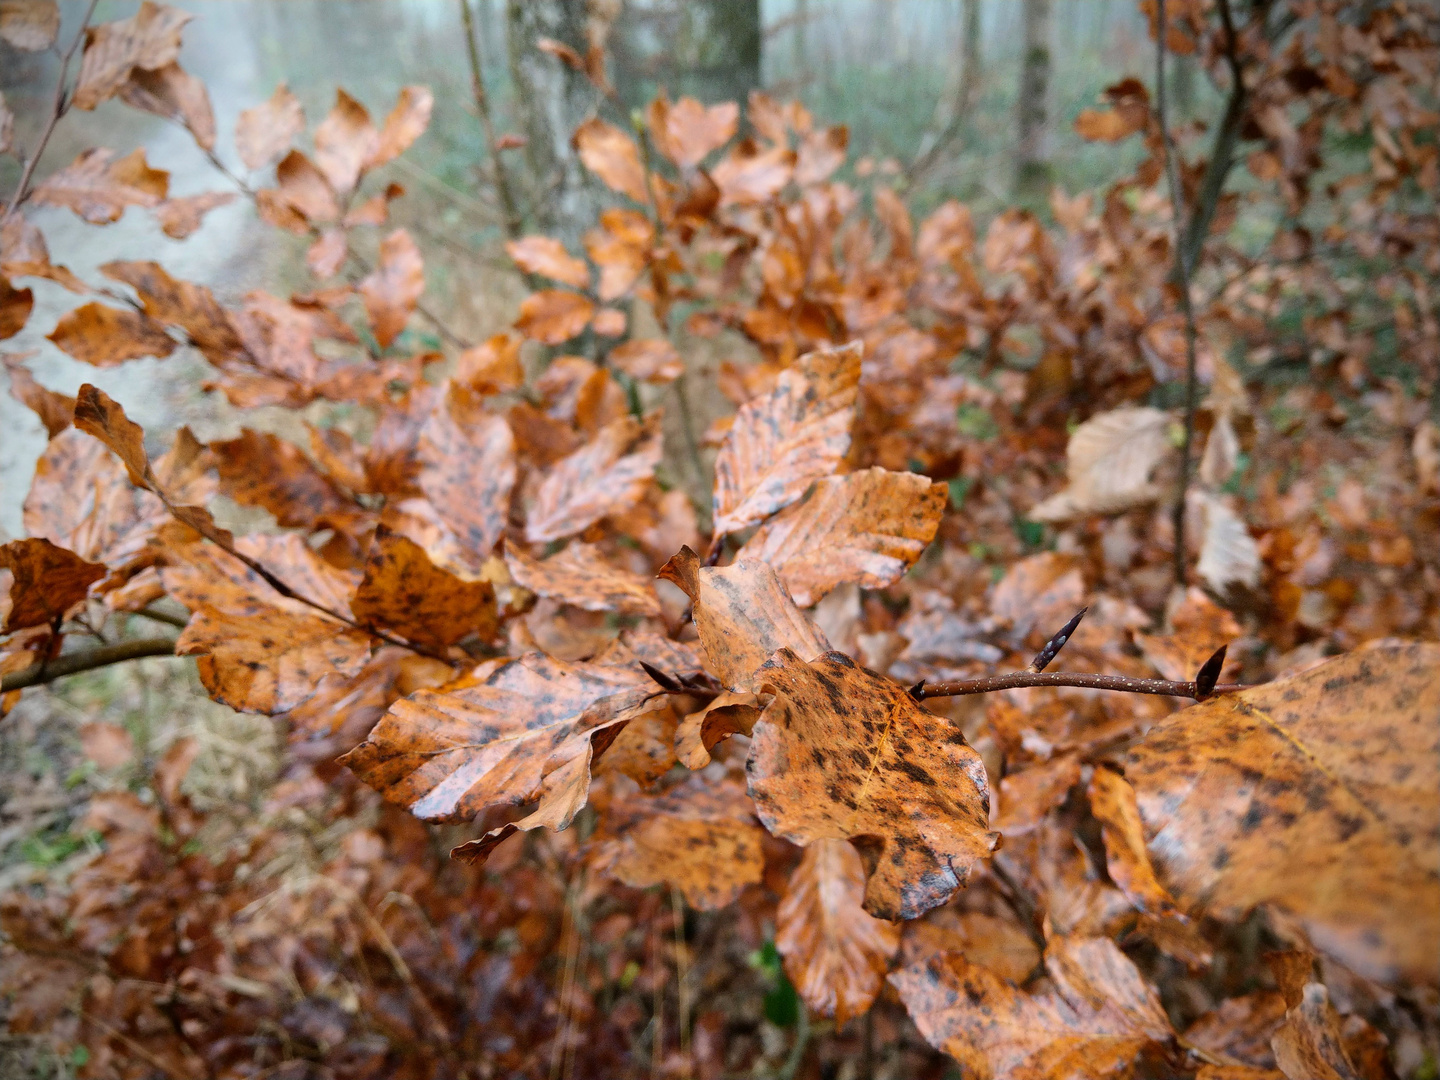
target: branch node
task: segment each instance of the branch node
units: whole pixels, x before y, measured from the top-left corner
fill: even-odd
[[[1221,645],[1200,668],[1195,677],[1195,690],[1194,695],[1197,701],[1202,701],[1213,694],[1226,656],[1228,645]]]

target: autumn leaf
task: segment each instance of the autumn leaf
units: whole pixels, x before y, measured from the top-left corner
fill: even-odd
[[[395,106],[385,120],[374,149],[362,164],[363,170],[368,171],[393,161],[406,151],[428,127],[434,103],[433,93],[426,86],[412,85],[401,88]]]
[[[1170,416],[1165,412],[1148,407],[1126,407],[1094,416],[1075,429],[1066,448],[1068,487],[1032,508],[1029,515],[1035,521],[1061,521],[1093,514],[1116,513],[1155,501],[1161,492],[1150,476],[1173,450],[1169,437]]]
[[[683,97],[671,105],[663,97],[656,97],[647,110],[651,134],[657,148],[671,161],[682,168],[695,167],[713,151],[725,145],[734,135],[738,127],[739,107],[735,102],[724,102],[707,107],[692,97]]]
[[[305,119],[302,104],[282,81],[268,100],[262,104],[243,111],[237,119],[235,135],[236,150],[247,169],[257,170],[265,167],[283,156],[290,147],[294,137],[304,129]]]
[[[795,165],[794,174],[795,183],[803,186],[822,183],[830,177],[845,161],[849,143],[849,130],[845,124],[810,132],[801,140]]]
[[[1258,904],[1279,905],[1299,920],[1313,943],[1357,972],[1375,980],[1433,982],[1440,967],[1440,891],[1435,864],[1438,790],[1435,716],[1440,714],[1440,648],[1432,644],[1389,642],[1343,656],[1300,674],[1192,706],[1159,724],[1125,758],[1125,773],[1136,794],[1150,853],[1160,878],[1184,904],[1201,904],[1215,917],[1237,917]],[[1366,737],[1380,729],[1384,739]]]
[[[737,144],[711,169],[711,175],[721,194],[721,205],[738,205],[745,206],[763,204],[776,196],[792,178],[796,159],[795,152],[782,144],[762,151],[752,140],[746,139]]]
[[[413,642],[436,647],[450,646],[473,633],[486,641],[494,636],[497,626],[494,586],[488,581],[466,581],[435,566],[420,546],[382,526],[376,530],[365,565],[364,576],[349,607],[360,624],[390,630]]]
[[[377,341],[383,349],[389,347],[404,328],[424,291],[423,259],[406,229],[396,229],[381,242],[378,268],[360,282],[359,288]]]
[[[0,6],[0,39],[19,49],[30,52],[36,52],[49,48],[54,42],[60,26],[60,14],[56,0],[5,0]]]
[[[520,358],[521,340],[513,334],[503,333],[492,336],[481,344],[463,350],[457,358],[453,379],[456,383],[464,385],[483,396],[516,389],[524,384],[524,372]]]
[[[853,840],[867,864],[864,910],[879,918],[907,920],[943,903],[968,880],[975,863],[998,848],[999,835],[988,831],[989,797],[984,765],[956,726],[923,710],[902,687],[856,666],[849,657],[832,651],[807,664],[789,649],[782,649],[759,671],[762,688],[777,695],[755,726],[747,766],[749,789],[762,822],[775,834],[803,846],[824,839]]]
[[[714,529],[717,537],[757,523],[800,498],[813,481],[833,473],[848,452],[861,364],[861,346],[857,343],[809,354],[781,374],[773,391],[742,406],[715,462]]]
[[[315,163],[338,196],[345,197],[354,189],[366,164],[380,150],[380,137],[363,105],[341,89],[337,89],[335,103],[330,112],[314,131]]]
[[[666,883],[680,890],[689,904],[700,910],[719,910],[734,902],[745,886],[760,883],[764,869],[763,836],[741,782],[728,777],[717,783],[697,776],[656,797],[637,794],[609,807],[595,838],[595,866],[637,889]]]
[[[68,208],[89,224],[104,225],[118,220],[127,206],[155,207],[164,200],[168,192],[169,173],[149,168],[142,148],[116,161],[112,151],[101,147],[83,151],[71,165],[51,175],[35,189],[31,196],[32,202]]]
[[[152,356],[160,358],[168,357],[174,350],[175,342],[168,334],[163,325],[136,311],[111,307],[95,301],[65,312],[47,338],[68,355],[97,367],[109,367],[140,357]]]
[[[222,366],[243,351],[244,347],[229,317],[208,288],[171,277],[157,262],[121,261],[103,264],[100,269],[106,276],[131,286],[139,296],[146,315],[157,321],[182,328],[191,342],[211,363]]]
[[[608,514],[621,512],[641,500],[663,455],[658,411],[643,422],[627,415],[605,426],[589,442],[555,464],[542,481],[526,521],[526,539],[532,543],[544,543],[579,533]]]
[[[661,608],[653,584],[648,578],[613,566],[604,557],[597,545],[573,542],[562,551],[543,560],[536,560],[511,544],[506,546],[505,559],[514,580],[526,590],[590,611],[614,611],[620,614],[659,617]]]
[[[46,429],[48,437],[52,438],[69,426],[72,420],[75,401],[71,397],[52,391],[36,382],[27,368],[12,354],[0,354],[0,360],[3,364],[9,377],[11,396],[28,407],[34,412]]]
[[[86,28],[82,63],[72,102],[75,107],[89,110],[120,93],[135,69],[155,71],[173,63],[178,59],[183,28],[193,16],[177,9],[145,0],[133,17]]]
[[[315,530],[324,527],[344,528],[354,522],[361,508],[322,473],[292,444],[273,435],[242,428],[238,438],[211,444],[219,470],[221,493],[243,505],[262,507],[275,515],[276,522],[283,527]]]
[[[504,417],[484,410],[480,394],[452,380],[445,388],[444,397],[420,429],[417,454],[419,469],[416,482],[444,523],[468,552],[482,559],[488,556],[502,535],[509,518],[511,496],[516,477],[515,439]]]
[[[839,584],[853,582],[870,589],[884,588],[900,578],[933,539],[949,499],[947,486],[914,473],[899,473],[877,468],[818,480],[808,494],[762,524],[742,549],[742,555],[774,565],[798,606],[810,606]]]
[[[960,911],[952,904],[931,911],[921,918],[903,924],[904,935],[901,945],[901,967],[908,967],[944,953],[960,953],[970,963],[984,968],[1016,985],[1021,985],[1034,973],[1041,959],[1041,953],[1030,934],[1017,920],[971,911]]]
[[[290,150],[280,161],[276,168],[277,189],[263,190],[257,194],[257,207],[261,217],[276,226],[305,236],[311,225],[333,222],[341,215],[340,202],[328,179],[313,162],[298,150]]]
[[[522,271],[543,276],[578,289],[585,289],[589,284],[590,276],[588,267],[584,261],[570,254],[559,240],[540,235],[533,235],[516,240],[508,241],[505,246],[507,252]]]
[[[522,302],[515,326],[525,337],[552,345],[561,344],[579,335],[585,328],[594,312],[594,304],[584,296],[563,290],[551,289],[533,293]]]
[[[1164,678],[1180,681],[1193,679],[1202,664],[1219,648],[1234,643],[1242,634],[1240,625],[1231,613],[1217,604],[1197,588],[1191,587],[1168,615],[1168,634],[1134,634],[1134,640],[1146,658]]]
[[[1257,587],[1261,579],[1262,561],[1258,545],[1243,520],[1228,501],[1209,493],[1197,492],[1204,519],[1200,556],[1195,567],[1197,575],[1218,595],[1223,596],[1234,587],[1253,589]]]
[[[213,210],[231,203],[236,197],[232,192],[207,192],[192,196],[168,199],[155,207],[155,214],[165,235],[178,240],[185,239],[200,228],[205,215]]]
[[[620,129],[596,117],[591,117],[576,128],[572,139],[581,163],[613,190],[642,205],[649,202],[644,169],[634,140]]]
[[[33,291],[29,289],[15,289],[7,278],[0,277],[0,340],[15,336],[25,325],[33,308]]]
[[[1166,1043],[1174,1036],[1159,998],[1126,956],[1107,938],[1066,938],[1050,941],[1045,965],[1055,988],[1032,995],[956,953],[945,953],[905,968],[889,977],[926,1041],[958,1061],[966,1073],[981,1077],[1073,1077],[1091,1079],[1131,1076],[1140,1052]]]
[[[865,870],[860,856],[852,845],[839,839],[821,839],[808,846],[790,878],[776,914],[776,947],[785,959],[786,971],[805,1003],[822,1016],[833,1016],[837,1026],[867,1011],[882,987],[889,962],[900,946],[901,931],[898,925],[872,917],[861,907],[865,892]]]
[[[180,123],[191,133],[198,146],[207,151],[213,148],[216,135],[215,118],[206,86],[202,80],[184,71],[177,63],[172,62],[154,70],[135,68],[121,90],[122,100],[133,107]]]
[[[128,470],[132,484],[153,491],[153,476],[148,456],[144,450],[144,431],[126,416],[122,407],[102,391],[90,384],[83,384],[77,394],[74,421],[76,428],[93,436],[118,456]]]
[[[635,284],[645,268],[654,230],[649,220],[636,211],[619,208],[609,208],[601,213],[599,228],[588,231],[584,238],[587,253],[601,272],[596,294],[602,302],[614,301],[625,295]]]
[[[105,565],[90,562],[42,537],[12,541],[0,547],[0,567],[10,570],[13,576],[9,591],[10,609],[4,621],[3,632],[7,633],[27,627],[51,624],[61,620],[68,610],[87,596],[91,585],[106,575]]]
[[[684,373],[684,362],[674,347],[667,339],[633,339],[618,346],[609,353],[607,361],[611,366],[634,379],[660,385],[669,383]]]

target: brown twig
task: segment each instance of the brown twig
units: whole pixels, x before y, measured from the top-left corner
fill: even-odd
[[[485,86],[474,17],[469,0],[458,0],[461,10],[472,81],[472,92],[485,136],[492,170],[492,181],[501,202],[506,232],[513,241],[519,239],[523,233],[523,222],[502,161]]]
[[[86,30],[99,0],[90,0],[74,39],[62,57],[53,97],[50,115],[33,152],[25,158],[20,178],[0,222],[7,220],[29,195],[29,185],[36,167],[60,119],[69,109],[71,100],[65,92],[70,63],[77,49],[86,36]]]
[[[1185,256],[1184,221],[1185,217],[1183,193],[1175,161],[1177,154],[1168,125],[1165,67],[1166,0],[1157,0],[1156,87],[1157,109],[1165,171],[1171,199],[1175,254],[1175,273],[1180,294],[1180,304],[1185,323],[1186,369],[1184,427],[1179,485],[1173,516],[1174,543],[1173,565],[1176,584],[1183,588],[1186,582],[1186,555],[1185,532],[1186,498],[1193,465],[1193,443],[1198,394],[1197,363],[1197,333],[1190,288],[1191,268]]]
[[[0,693],[43,684],[65,676],[145,657],[175,655],[175,639],[159,637],[124,641],[94,649],[62,655],[48,661],[42,661],[21,670],[5,674],[0,682]]]
[[[911,688],[911,694],[918,700],[936,697],[971,695],[1025,687],[1060,686],[1189,698],[1202,701],[1206,695],[1198,693],[1195,681],[1178,681],[1092,673],[1053,672],[1045,673],[1021,671],[974,679],[945,681],[929,684],[922,681]],[[1216,684],[1212,693],[1217,694],[1234,692],[1251,688],[1245,684]]]

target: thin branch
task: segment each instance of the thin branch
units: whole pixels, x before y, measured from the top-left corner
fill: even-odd
[[[90,0],[75,38],[63,55],[53,97],[50,115],[33,152],[26,157],[20,178],[0,222],[6,221],[29,195],[29,185],[36,167],[61,117],[68,111],[70,104],[65,92],[70,63],[77,49],[86,36],[86,30],[99,0]]]
[[[1021,687],[1060,686],[1189,698],[1202,701],[1205,697],[1197,692],[1195,681],[1177,681],[1091,673],[1051,672],[1042,673],[1021,671],[973,679],[944,681],[931,684],[922,681],[911,689],[912,696],[919,700],[936,697],[961,696],[994,692]],[[1245,684],[1217,684],[1211,694],[1229,693],[1251,688]]]
[[[1166,1],[1157,0],[1156,83],[1157,109],[1165,170],[1171,201],[1175,251],[1175,271],[1180,292],[1180,303],[1185,322],[1186,368],[1184,426],[1179,487],[1173,514],[1174,546],[1173,564],[1176,583],[1183,587],[1186,581],[1186,555],[1185,532],[1186,498],[1193,465],[1193,443],[1198,394],[1197,361],[1197,333],[1190,288],[1191,268],[1185,256],[1183,225],[1185,214],[1182,189],[1175,160],[1177,153],[1169,130],[1165,73],[1166,41]],[[1233,30],[1228,19],[1228,8],[1222,0],[1228,34],[1233,38]],[[1233,70],[1238,81],[1238,67]]]
[[[180,616],[151,607],[146,607],[131,613],[137,615],[182,629],[188,625],[188,616]]]
[[[0,685],[0,692],[7,692],[46,683],[65,676],[145,657],[175,655],[175,638],[148,638],[130,640],[90,650],[62,655],[52,660],[40,662],[22,670],[5,674]]]
[[[494,184],[502,204],[506,230],[512,240],[518,240],[523,233],[523,222],[502,161],[485,86],[474,17],[469,0],[458,0],[461,10],[472,81],[472,90],[489,151]]]

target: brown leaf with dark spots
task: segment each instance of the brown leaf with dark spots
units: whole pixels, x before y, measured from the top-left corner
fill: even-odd
[[[135,69],[154,71],[173,63],[178,59],[183,28],[193,16],[177,9],[145,0],[135,14],[128,18],[86,28],[84,50],[80,72],[73,94],[73,106],[88,111],[120,93]]]
[[[35,52],[49,48],[54,42],[60,26],[60,14],[56,0],[3,0],[0,4],[0,39],[21,50]]]
[[[673,705],[669,704],[642,714],[625,725],[608,749],[596,769],[597,773],[612,772],[623,774],[636,782],[643,789],[650,790],[676,763],[675,736],[679,718]]]
[[[833,1017],[837,1026],[867,1011],[880,991],[890,961],[900,946],[900,926],[868,915],[862,906],[865,889],[864,864],[853,846],[842,840],[818,840],[806,848],[798,866],[793,870],[776,914],[775,946],[784,958],[786,971],[805,1004],[822,1016]]]
[[[51,175],[35,189],[31,196],[33,203],[66,207],[89,224],[104,225],[118,220],[127,206],[155,207],[167,197],[169,176],[167,172],[151,169],[145,160],[143,147],[114,162],[112,150],[94,147],[83,152],[71,165]]]
[[[732,904],[745,886],[761,882],[764,868],[762,833],[740,782],[728,777],[717,782],[697,775],[658,797],[638,795],[610,807],[597,834],[596,866],[634,888],[665,884],[678,888],[691,906],[701,910],[718,910]]]
[[[6,277],[0,276],[0,340],[15,336],[25,325],[33,308],[33,290],[28,288],[16,289]]]
[[[702,567],[697,554],[686,546],[663,566],[656,576],[675,582],[692,600],[695,623],[708,671],[725,686],[738,692],[755,690],[758,670],[778,649],[787,648],[806,659],[814,659],[831,648],[823,632],[793,602],[772,567],[743,559],[724,567]]]
[[[375,532],[362,580],[350,607],[357,622],[388,630],[418,644],[440,647],[450,646],[473,633],[486,641],[494,636],[498,625],[493,584],[487,581],[466,581],[435,566],[421,547],[381,526]]]
[[[554,465],[540,485],[535,502],[527,514],[526,539],[532,543],[544,543],[579,533],[609,514],[624,512],[643,498],[662,456],[662,439],[658,411],[641,421],[628,414],[606,425],[590,441]]]
[[[121,262],[104,263],[99,269],[106,276],[131,286],[139,296],[146,314],[156,321],[179,327],[210,362],[222,367],[242,352],[244,347],[230,318],[207,287],[173,278],[159,264],[152,261]]]
[[[1364,1080],[1347,1054],[1336,1012],[1330,1001],[1327,988],[1319,982],[1309,982],[1302,987],[1299,1000],[1288,1009],[1284,1023],[1272,1038],[1272,1046],[1278,1068],[1290,1080]]]
[[[1045,961],[1055,988],[1039,994],[1025,993],[986,968],[970,962],[957,953],[945,953],[910,966],[888,977],[927,1042],[956,1059],[966,1074],[982,1078],[1031,1077],[1041,1080],[1094,1080],[1131,1076],[1139,1053],[1173,1037],[1157,994],[1109,938],[1053,939]]]
[[[13,576],[9,591],[10,607],[3,626],[4,633],[28,627],[46,625],[61,619],[70,608],[86,598],[92,584],[106,575],[104,564],[93,563],[45,539],[32,538],[12,541],[0,547],[0,567],[9,569]]]
[[[74,423],[78,429],[92,435],[119,457],[129,472],[132,483],[153,491],[153,476],[145,449],[143,429],[128,418],[121,406],[102,391],[90,384],[84,384],[77,393]]]
[[[584,296],[564,290],[550,289],[531,294],[522,303],[514,326],[526,337],[544,344],[557,345],[576,337],[585,329],[594,311],[594,304]]]
[[[564,767],[582,770],[587,788],[593,736],[619,734],[611,729],[645,710],[655,687],[637,666],[567,663],[535,652],[505,663],[479,681],[448,690],[422,690],[394,704],[363,743],[340,760],[387,800],[428,821],[463,821],[490,807],[521,804],[541,796],[544,781],[565,785]]]
[[[492,336],[481,344],[463,350],[458,357],[453,378],[456,383],[464,384],[478,393],[488,395],[516,389],[524,384],[524,372],[520,358],[521,339],[509,332]]]
[[[1111,878],[1138,910],[1155,914],[1176,914],[1174,900],[1156,878],[1145,845],[1145,838],[1134,791],[1124,777],[1110,769],[1096,766],[1087,791],[1092,813],[1101,824],[1107,867]]]
[[[675,747],[677,758],[690,769],[699,770],[710,763],[712,750],[718,743],[735,734],[749,735],[761,712],[754,694],[726,692],[720,694],[701,710],[687,715],[676,728]]]
[[[809,354],[781,374],[772,392],[748,402],[740,409],[715,461],[714,532],[719,536],[756,524],[800,498],[814,481],[834,472],[849,451],[863,347],[857,343]]]
[[[665,338],[651,339],[633,339],[618,346],[609,353],[607,361],[611,366],[635,379],[659,385],[667,384],[684,373],[684,362],[672,344]]]
[[[233,202],[236,197],[232,192],[207,192],[198,195],[168,199],[157,206],[154,211],[165,235],[178,240],[185,239],[201,227],[204,216],[213,210]]]
[[[389,347],[404,328],[424,291],[424,268],[420,252],[405,229],[396,229],[381,242],[378,268],[359,283],[359,288],[377,341],[383,349]]]
[[[620,129],[596,117],[590,117],[575,130],[572,140],[582,164],[612,189],[643,205],[649,201],[644,170],[636,144],[630,136]]]
[[[20,361],[21,357],[10,354],[0,354],[0,358],[9,376],[11,396],[31,409],[45,426],[48,436],[52,438],[71,425],[76,399],[51,390],[36,382],[30,372]]]
[[[1047,551],[1019,560],[1010,566],[992,594],[991,609],[995,617],[1011,625],[1017,639],[1030,642],[1038,650],[1053,632],[1071,618],[1084,603],[1085,581],[1074,556]]]
[[[983,967],[1015,985],[1023,984],[1040,964],[1041,952],[1026,929],[1016,920],[970,911],[959,912],[951,905],[931,911],[921,918],[904,924],[904,937],[901,948],[901,966],[907,967],[946,952],[962,953],[969,963]]]
[[[1184,599],[1169,615],[1170,634],[1135,634],[1135,641],[1150,662],[1164,678],[1181,681],[1194,679],[1199,668],[1220,646],[1231,644],[1242,634],[1240,625],[1231,613],[1218,605],[1199,589],[1191,586]]]
[[[282,81],[267,101],[240,113],[236,124],[235,144],[242,161],[248,169],[255,170],[263,168],[279,158],[288,150],[295,136],[304,129],[305,119],[302,104]]]
[[[469,552],[482,560],[489,555],[506,528],[516,475],[515,440],[504,417],[484,410],[482,396],[464,385],[449,381],[443,398],[420,430],[417,455],[420,465],[417,482],[440,518]]]
[[[136,311],[91,302],[68,312],[62,316],[47,338],[68,355],[97,367],[110,367],[141,357],[151,356],[165,358],[173,352],[175,344],[163,325]]]
[[[434,103],[433,95],[429,88],[421,85],[401,87],[396,104],[386,118],[374,148],[361,166],[367,171],[388,163],[403,154],[428,127]]]
[[[1298,918],[1313,944],[1371,980],[1433,982],[1440,971],[1440,727],[1440,645],[1385,641],[1281,680],[1208,700],[1163,720],[1126,756],[1125,773],[1134,788],[1158,878],[1185,904],[1202,903],[1215,918],[1237,917],[1260,903],[1276,904]]]
[[[551,237],[540,235],[533,235],[506,242],[506,251],[522,271],[543,276],[578,289],[588,288],[590,277],[589,268],[584,261],[570,254],[561,242]]]
[[[221,493],[241,504],[264,508],[273,514],[281,527],[313,530],[324,527],[344,528],[362,514],[361,508],[341,491],[328,476],[320,472],[298,448],[272,434],[243,428],[237,438],[211,444],[219,470]]]
[[[948,501],[948,486],[914,473],[873,468],[841,476],[825,477],[817,481],[801,501],[793,503],[760,526],[742,549],[742,555],[774,565],[798,606],[809,607],[836,586],[853,582],[864,588],[882,589],[900,578],[933,540]]]
[[[597,545],[573,542],[562,551],[543,560],[537,560],[510,544],[505,548],[505,558],[512,576],[518,584],[532,592],[590,611],[614,611],[621,614],[659,617],[660,605],[651,580],[641,575],[615,567],[607,561]]]
[[[1270,1069],[1274,1067],[1274,1056],[1271,1046],[1272,1037],[1284,1021],[1287,1008],[1284,997],[1274,991],[1266,990],[1222,1001],[1216,1008],[1198,1018],[1183,1033],[1184,1044],[1201,1048],[1212,1055],[1227,1057],[1252,1067]]]
[[[821,839],[853,840],[868,864],[864,910],[879,918],[909,919],[939,905],[967,883],[976,861],[989,857],[999,844],[999,834],[988,831],[989,797],[984,765],[954,723],[924,711],[903,687],[862,669],[842,653],[830,652],[807,664],[789,649],[781,649],[758,673],[762,688],[777,695],[754,727],[747,767],[749,789],[763,823],[775,834],[803,846]]]
[[[314,131],[315,162],[337,195],[344,197],[352,191],[366,165],[380,150],[380,138],[365,107],[342,89],[337,89],[335,105]]]

